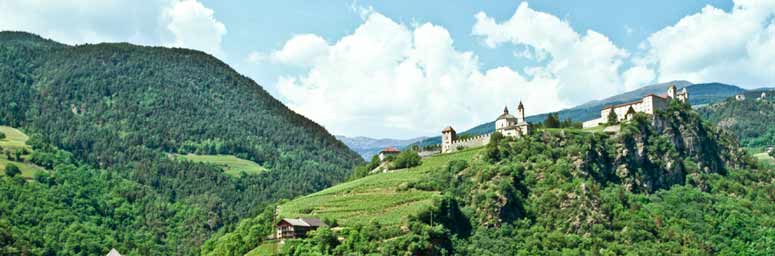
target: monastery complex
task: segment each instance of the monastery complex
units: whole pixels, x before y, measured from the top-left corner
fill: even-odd
[[[666,96],[660,96],[653,94],[649,94],[645,96],[640,100],[632,102],[616,105],[607,106],[601,110],[601,115],[599,118],[584,122],[583,124],[583,128],[588,128],[595,127],[602,124],[608,123],[608,118],[611,111],[615,112],[618,122],[631,119],[634,114],[640,112],[649,114],[653,114],[658,110],[664,109],[668,106],[669,100],[676,99],[684,103],[688,103],[689,96],[686,88],[683,88],[681,92],[677,92],[676,86],[672,85],[668,88]]]
[[[495,130],[503,135],[507,137],[520,137],[524,135],[528,135],[530,131],[529,125],[525,120],[525,113],[524,106],[521,101],[517,107],[516,116],[510,114],[507,107],[505,107],[503,113],[495,120]],[[490,142],[491,133],[463,139],[458,139],[456,132],[451,126],[442,129],[442,134],[441,153],[453,152],[463,148],[482,146]]]
[[[632,119],[635,113],[642,113],[653,114],[657,111],[667,108],[670,100],[674,99],[687,104],[689,99],[689,95],[685,87],[679,93],[675,85],[671,85],[664,96],[649,94],[637,101],[616,105],[608,106],[602,109],[600,117],[583,123],[583,128],[589,128],[608,123],[609,116],[612,110],[616,115],[617,122],[625,121]],[[509,113],[508,107],[505,107],[503,113],[495,120],[495,132],[499,132],[506,137],[522,137],[530,134],[530,126],[525,119],[525,110],[521,101],[516,108],[516,116]],[[456,131],[450,125],[442,130],[441,143],[441,153],[447,153],[452,152],[466,148],[483,146],[489,143],[492,133],[465,138],[458,138]]]

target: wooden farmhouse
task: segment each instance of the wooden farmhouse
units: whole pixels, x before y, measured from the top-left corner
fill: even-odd
[[[288,218],[283,218],[276,226],[276,236],[278,240],[287,239],[302,238],[306,237],[308,231],[314,230],[325,225],[320,219],[314,218],[300,218],[296,219]]]

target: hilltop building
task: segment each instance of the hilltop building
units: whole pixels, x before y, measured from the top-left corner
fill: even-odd
[[[757,99],[759,100],[766,100],[767,95],[766,92],[762,92],[761,96]]]
[[[507,137],[520,137],[530,134],[529,125],[525,119],[525,112],[523,103],[520,101],[516,109],[517,111],[516,116],[509,114],[508,107],[505,107],[503,113],[495,120],[495,131],[498,132]],[[458,139],[456,132],[451,126],[442,129],[442,134],[441,153],[453,152],[462,148],[474,147],[486,145],[490,141],[491,133],[463,139]]]
[[[386,148],[381,151],[380,152],[378,156],[380,160],[380,161],[384,161],[390,156],[394,156],[399,154],[400,152],[400,150],[399,150],[394,147],[388,147],[390,148]]]
[[[735,99],[738,101],[744,101],[745,99],[745,95],[743,94],[739,94],[735,96]]]
[[[283,218],[276,226],[276,237],[281,240],[286,239],[305,238],[308,231],[314,230],[325,225],[320,219],[314,218],[300,218],[296,219],[288,218]]]
[[[616,115],[618,122],[632,119],[635,113],[642,112],[642,113],[653,114],[658,110],[665,109],[668,105],[669,100],[674,99],[684,103],[688,103],[689,99],[688,91],[684,88],[679,93],[674,85],[672,85],[668,88],[666,96],[660,96],[653,94],[649,94],[645,96],[640,100],[621,104],[608,106],[602,109],[600,118],[587,121],[582,124],[584,128],[596,127],[597,125],[608,123],[608,118],[612,110]]]

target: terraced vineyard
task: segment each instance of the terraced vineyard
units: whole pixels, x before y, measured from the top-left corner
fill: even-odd
[[[423,163],[417,167],[372,175],[356,180],[337,185],[319,192],[295,199],[279,207],[279,217],[314,217],[335,219],[341,226],[349,226],[368,223],[377,219],[381,225],[398,225],[406,217],[430,206],[433,198],[440,193],[433,191],[406,190],[399,191],[402,185],[425,178],[432,171],[443,166],[449,161],[458,159],[469,160],[476,156],[484,148],[475,148],[458,152],[440,155],[423,159]]]

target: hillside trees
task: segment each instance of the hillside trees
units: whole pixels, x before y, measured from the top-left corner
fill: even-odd
[[[416,151],[410,150],[405,150],[398,154],[395,159],[391,163],[391,169],[398,169],[409,168],[417,166],[421,164],[421,158]]]
[[[14,177],[17,175],[21,174],[21,171],[18,166],[15,165],[11,163],[7,163],[5,167],[5,175],[9,176],[10,177]]]
[[[741,101],[735,100],[733,96],[722,102],[697,109],[700,116],[712,123],[718,124],[721,128],[725,129],[734,134],[739,138],[741,145],[748,147],[761,148],[775,145],[775,126],[771,125],[775,122],[775,98],[772,94],[763,100],[749,99]]]
[[[201,244],[219,229],[233,229],[241,218],[258,214],[263,206],[273,201],[316,191],[345,179],[354,165],[362,163],[359,157],[320,126],[285,107],[253,81],[237,73],[221,61],[198,51],[115,44],[68,46],[25,33],[1,32],[0,38],[0,124],[18,127],[33,137],[30,144],[50,145],[57,150],[36,150],[29,160],[46,168],[78,163],[77,173],[95,169],[135,183],[142,192],[134,200],[149,202],[149,207],[138,209],[133,215],[171,218],[176,214],[187,214],[182,226],[160,224],[152,221],[139,221],[131,235],[148,235],[157,237],[156,243],[141,254],[148,255],[178,253],[188,255],[197,253]],[[270,171],[236,178],[227,176],[217,167],[171,159],[168,153],[230,154],[259,163]],[[89,221],[73,230],[95,231]],[[66,246],[68,241],[51,239],[50,246]],[[20,223],[17,230],[33,227],[31,223]],[[41,191],[42,198],[56,195]],[[5,151],[9,158],[16,153]],[[20,203],[34,199],[24,197]]]
[[[607,117],[607,125],[616,125],[618,122],[618,116],[615,112],[613,108],[612,108],[609,113]]]

